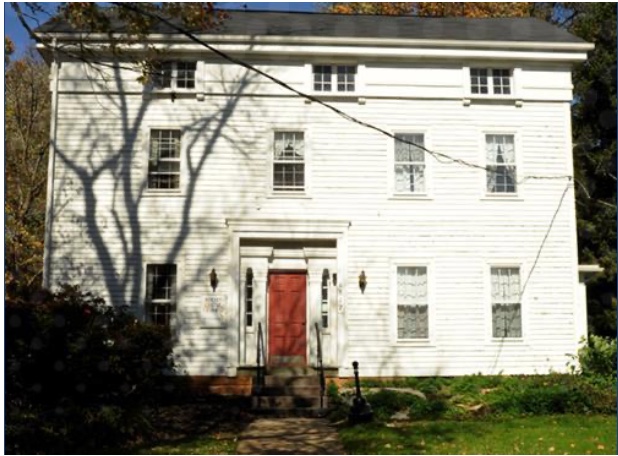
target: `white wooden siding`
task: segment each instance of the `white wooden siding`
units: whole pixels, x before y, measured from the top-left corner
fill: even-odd
[[[181,298],[178,306],[176,355],[186,373],[207,375],[224,374],[229,366],[229,347],[238,329],[238,303],[230,302],[227,315],[203,320],[199,309],[210,288],[208,275],[213,267],[221,279],[217,291],[229,297],[236,281],[228,277],[230,236],[225,219],[335,219],[351,221],[347,242],[347,271],[337,271],[347,285],[343,293],[347,340],[339,373],[351,376],[351,362],[360,361],[363,376],[420,375],[454,375],[476,373],[529,373],[565,370],[566,354],[576,351],[577,337],[574,316],[577,274],[573,243],[575,213],[572,188],[568,192],[524,295],[524,340],[499,342],[491,340],[491,311],[486,281],[487,265],[499,261],[525,265],[522,284],[527,278],[567,180],[530,180],[518,183],[518,198],[486,198],[484,171],[427,159],[431,196],[421,200],[393,198],[388,187],[393,139],[344,120],[320,106],[286,94],[263,79],[251,76],[244,82],[245,70],[210,62],[200,67],[198,85],[207,95],[204,102],[192,95],[144,97],[133,81],[136,75],[123,72],[128,91],[122,95],[95,80],[77,63],[63,63],[60,78],[52,256],[50,274],[52,283],[67,281],[80,283],[116,304],[129,304],[140,310],[144,291],[131,285],[142,279],[145,260],[182,263]],[[517,131],[518,176],[571,175],[569,141],[570,76],[566,68],[523,66],[521,84],[522,108],[511,102],[462,104],[464,89],[463,65],[399,64],[368,62],[362,73],[364,105],[353,98],[335,98],[332,104],[348,113],[390,131],[424,131],[434,150],[484,166],[484,131]],[[391,265],[398,261],[415,262],[431,258],[432,331],[430,344],[394,343],[391,332],[393,309],[390,299]],[[272,130],[300,126],[310,130],[308,193],[302,198],[279,198],[269,189]],[[147,170],[147,132],[153,126],[184,129],[181,194],[153,194],[144,189]],[[297,60],[281,65],[259,62],[261,68],[301,89],[311,82],[310,66]],[[358,289],[358,275],[364,269],[368,284],[364,294]]]

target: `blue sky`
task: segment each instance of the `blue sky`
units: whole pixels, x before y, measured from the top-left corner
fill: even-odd
[[[217,7],[229,9],[241,9],[246,5],[248,10],[255,10],[294,11],[315,11],[319,3],[311,2],[216,2]],[[16,44],[16,56],[20,55],[33,43],[29,38],[27,33],[19,22],[9,3],[4,3],[4,34],[9,36]],[[49,14],[54,14],[59,4],[56,2],[45,3],[45,8]],[[42,23],[48,19],[48,15],[42,14],[37,16],[37,20]],[[37,21],[30,18],[29,23],[34,29],[37,25]]]

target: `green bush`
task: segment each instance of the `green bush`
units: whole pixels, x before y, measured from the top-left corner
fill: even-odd
[[[139,322],[128,310],[106,306],[102,299],[73,287],[66,286],[57,293],[41,291],[26,298],[12,296],[5,301],[6,395],[6,451],[14,453],[23,452],[74,452],[77,447],[82,450],[100,448],[112,443],[117,444],[144,434],[149,431],[148,407],[161,399],[174,383],[167,374],[173,371],[169,331],[156,326]],[[36,439],[30,434],[37,428]]]
[[[612,339],[600,336],[591,335],[586,345],[579,349],[577,357],[582,374],[590,376],[598,376],[612,378],[616,378],[617,368],[617,344],[616,339]]]

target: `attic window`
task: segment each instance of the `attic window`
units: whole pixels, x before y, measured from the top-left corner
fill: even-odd
[[[355,65],[313,65],[313,89],[317,92],[354,92],[355,88],[357,68]]]
[[[512,75],[510,69],[471,68],[470,71],[471,94],[490,95],[510,95],[512,92]]]
[[[195,84],[196,62],[163,62],[158,65],[155,70],[156,71],[154,79],[155,87],[159,89],[195,89]]]

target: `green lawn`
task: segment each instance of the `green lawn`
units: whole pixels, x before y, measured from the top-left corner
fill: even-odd
[[[180,441],[150,446],[144,446],[134,451],[137,454],[188,454],[186,455],[195,454],[205,455],[214,454],[234,454],[237,446],[237,436],[227,435],[205,435],[188,438]]]
[[[556,415],[481,421],[444,421],[440,420],[408,423],[394,427],[376,423],[351,427],[342,427],[339,434],[348,454],[557,454],[616,454],[616,417],[597,415],[590,416]]]

